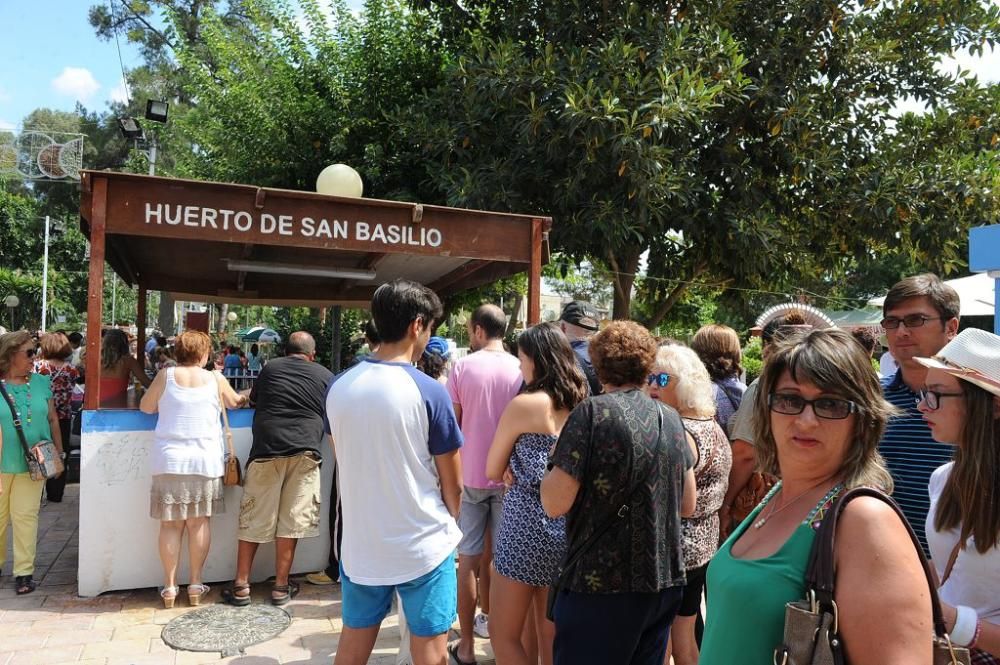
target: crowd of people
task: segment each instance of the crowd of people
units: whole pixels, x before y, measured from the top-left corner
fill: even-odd
[[[558,322],[532,325],[506,349],[507,316],[495,305],[481,305],[468,318],[470,353],[454,361],[448,342],[432,335],[443,314],[436,293],[414,281],[398,280],[379,287],[372,301],[367,354],[336,377],[315,362],[315,341],[305,332],[291,334],[286,355],[264,365],[250,395],[238,395],[219,374],[206,371],[212,342],[203,333],[185,332],[174,342],[174,364],[157,374],[142,399],[142,410],[159,414],[151,463],[150,516],[160,521],[159,550],[164,569],[163,603],[172,607],[180,592],[176,573],[185,531],[191,570],[185,593],[193,606],[209,591],[200,575],[210,544],[210,517],[221,511],[225,445],[219,410],[250,404],[256,408],[240,506],[236,579],[221,592],[226,603],[250,604],[249,572],[259,544],[275,542],[277,557],[270,602],[283,606],[299,592],[290,575],[297,541],[318,535],[325,498],[332,544],[327,568],[306,577],[311,584],[341,584],[343,626],[335,663],[367,663],[384,617],[397,605],[404,638],[398,662],[415,664],[476,663],[474,636],[489,636],[498,665],[594,664],[770,665],[784,639],[786,604],[806,599],[806,569],[819,527],[849,489],[874,487],[899,502],[901,515],[879,498],[864,495],[842,506],[834,548],[837,647],[850,664],[932,663],[932,595],[938,595],[951,643],[971,650],[973,664],[1000,664],[1000,337],[973,327],[959,332],[959,296],[933,274],[900,280],[886,295],[881,324],[897,369],[881,379],[872,362],[872,335],[808,326],[794,310],[769,321],[762,329],[764,364],[759,378],[745,385],[738,333],[724,325],[706,325],[686,344],[656,337],[634,321],[601,322],[595,307],[577,300],[566,305]],[[0,543],[12,523],[18,593],[29,592],[41,482],[28,479],[13,421],[33,440],[48,438],[63,446],[66,424],[56,392],[73,383],[62,339],[43,339],[37,363],[35,341],[24,332],[0,336],[0,377],[16,408],[1,407]],[[109,385],[134,371],[130,362],[108,351]],[[320,497],[319,467],[325,461],[334,466],[332,495]],[[936,573],[933,588],[924,579],[924,555]],[[460,639],[448,644],[449,631],[457,618]]]

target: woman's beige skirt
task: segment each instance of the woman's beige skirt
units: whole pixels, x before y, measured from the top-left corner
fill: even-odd
[[[212,478],[196,475],[158,474],[151,476],[153,480],[150,495],[150,517],[162,521],[182,520],[200,517],[208,517],[225,512],[222,477]]]

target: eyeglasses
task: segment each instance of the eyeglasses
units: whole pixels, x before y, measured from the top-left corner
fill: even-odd
[[[819,418],[838,420],[845,419],[852,413],[857,412],[857,405],[852,401],[834,398],[821,398],[814,400],[808,400],[796,394],[788,394],[774,393],[769,396],[768,401],[770,409],[775,412],[787,415],[797,415],[802,413],[807,405],[811,406],[815,415]]]
[[[669,383],[671,376],[667,372],[662,372],[648,375],[647,384],[651,386],[656,385],[661,388],[665,388]]]
[[[912,314],[902,317],[895,317],[891,316],[883,318],[881,322],[882,327],[887,330],[897,330],[902,322],[908,328],[922,327],[927,321],[934,320],[941,320],[943,317],[931,317],[921,314]]]
[[[920,390],[918,402],[923,401],[928,409],[933,411],[940,408],[940,399],[943,397],[961,397],[965,395],[962,393],[943,393],[938,391],[926,390]]]

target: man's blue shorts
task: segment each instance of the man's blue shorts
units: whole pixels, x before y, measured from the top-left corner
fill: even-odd
[[[379,625],[390,610],[393,593],[398,591],[409,628],[413,635],[420,637],[433,637],[447,632],[457,618],[457,579],[453,554],[449,554],[441,564],[428,573],[416,579],[397,585],[373,586],[357,584],[351,581],[341,565],[340,570],[342,588],[342,620],[347,627],[358,629]]]

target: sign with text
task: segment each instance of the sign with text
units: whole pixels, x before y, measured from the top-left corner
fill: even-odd
[[[368,199],[347,199],[311,193],[194,181],[157,179],[121,174],[87,173],[88,178],[108,177],[106,226],[108,234],[115,234],[278,246],[330,249],[376,253],[400,253],[522,263],[531,261],[531,217]],[[84,192],[84,206],[90,193]]]

